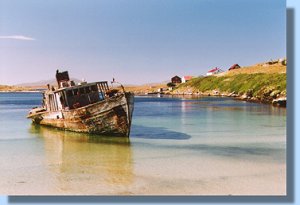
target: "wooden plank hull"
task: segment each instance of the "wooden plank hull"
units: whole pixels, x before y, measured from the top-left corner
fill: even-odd
[[[104,135],[129,136],[130,132],[132,113],[133,113],[134,97],[132,93],[124,93],[117,96],[111,97],[99,102],[75,109],[69,110],[64,110],[48,112],[42,112],[30,115],[28,115],[28,118],[31,118],[34,123],[49,126],[55,127],[70,131],[91,133]]]

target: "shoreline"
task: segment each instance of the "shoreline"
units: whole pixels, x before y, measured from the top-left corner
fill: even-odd
[[[228,94],[229,93],[221,93],[217,94],[205,93],[175,93],[177,94],[171,93],[166,93],[160,92],[162,93],[145,94],[137,93],[133,93],[137,96],[154,96],[158,95],[175,96],[181,96],[200,97],[228,97],[237,100],[249,102],[253,103],[266,104],[272,105],[276,107],[279,107],[286,108],[286,100],[287,102],[285,95],[284,97],[280,97],[275,99],[271,102],[267,100],[264,99],[260,100],[254,97],[244,96],[246,95],[240,95],[232,93]]]
[[[165,92],[152,92],[150,93],[138,91],[130,91],[130,90],[127,92],[132,92],[136,96],[156,96],[160,97],[167,96],[180,96],[178,97],[188,96],[192,98],[195,97],[226,97],[241,101],[249,102],[251,103],[266,104],[278,107],[286,108],[287,101],[287,97],[286,96],[282,96],[272,97],[270,100],[270,96],[266,96],[265,98],[260,99],[251,95],[243,94],[244,95],[237,94],[234,92],[229,93],[227,92],[220,92],[215,90],[211,91],[204,92],[179,92],[175,93],[171,91]],[[0,93],[40,93],[44,92],[40,90],[17,90],[13,91],[7,90],[0,90]]]
[[[135,96],[155,96],[159,95],[172,96],[181,96],[200,97],[228,97],[232,98],[236,100],[244,101],[254,103],[265,104],[269,104],[277,107],[281,107],[286,108],[286,106],[287,100],[285,96],[274,99],[273,100],[272,102],[264,99],[261,100],[254,97],[250,97],[245,95],[240,95],[233,93],[183,93],[167,93],[161,92],[153,93],[149,93],[133,92]],[[41,93],[44,91],[30,90],[26,90],[22,91],[0,91],[0,93]]]

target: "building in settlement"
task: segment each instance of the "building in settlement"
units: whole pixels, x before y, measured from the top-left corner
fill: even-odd
[[[221,69],[216,67],[216,68],[209,70],[206,75],[209,76],[223,72]]]
[[[178,76],[177,75],[171,78],[171,82],[174,84],[178,84],[182,83],[182,79]]]
[[[242,68],[237,64],[232,65],[228,70],[230,71],[231,70]]]
[[[187,82],[193,78],[193,76],[183,76],[182,79],[182,83],[186,83]]]

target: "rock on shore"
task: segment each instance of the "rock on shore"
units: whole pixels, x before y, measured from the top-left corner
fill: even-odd
[[[187,87],[185,88],[181,88],[172,92],[171,94],[176,95],[188,95],[209,96],[223,96],[237,98],[235,99],[251,102],[262,103],[271,104],[275,106],[286,107],[286,91],[281,91],[277,90],[273,87],[266,87],[262,89],[255,95],[254,96],[254,92],[251,88],[245,93],[239,93],[235,91],[228,93],[230,92],[222,92],[216,89],[208,91],[202,92],[192,87]]]

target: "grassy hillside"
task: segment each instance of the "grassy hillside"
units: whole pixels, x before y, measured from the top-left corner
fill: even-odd
[[[257,100],[265,102],[272,102],[273,99],[280,97],[286,97],[286,66],[278,63],[273,65],[259,64],[225,72],[213,76],[201,77],[195,78],[186,83],[179,85],[172,93],[194,93],[213,94],[215,93],[228,95],[230,93],[234,93],[239,96],[243,96],[253,100]]]
[[[286,65],[282,65],[278,63],[271,65],[267,65],[263,63],[259,64],[257,64],[255,65],[242,67],[242,68],[229,71],[218,74],[215,76],[233,75],[242,74],[246,74],[263,73],[271,74],[274,73],[286,73]]]
[[[263,73],[257,73],[255,74],[240,74],[229,76],[222,76],[220,77],[212,76],[192,79],[192,80],[184,84],[182,84],[177,88],[179,89],[191,87],[196,91],[201,92],[205,92],[215,90],[217,90],[221,92],[225,92],[230,93],[234,92],[240,95],[244,94],[251,90],[253,97],[261,94],[267,90],[271,90],[279,93],[286,94],[286,74],[282,73],[278,74],[278,73],[269,74]]]

